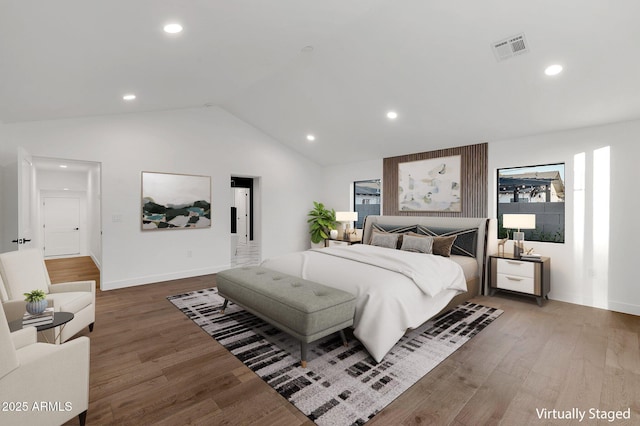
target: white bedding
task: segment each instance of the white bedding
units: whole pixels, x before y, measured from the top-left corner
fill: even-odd
[[[294,253],[266,260],[262,263],[264,267],[317,282],[355,294],[357,298],[354,322],[354,334],[378,363],[404,334],[407,328],[416,328],[437,313],[456,295],[467,290],[465,278],[461,267],[451,260],[437,256],[358,244],[346,247],[333,247]]]

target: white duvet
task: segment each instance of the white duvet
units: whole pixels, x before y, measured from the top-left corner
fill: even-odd
[[[332,247],[289,254],[266,260],[262,263],[264,267],[313,281],[355,294],[357,298],[354,322],[354,334],[378,363],[404,334],[407,329],[417,327],[437,313],[456,295],[467,290],[465,278],[461,266],[444,257],[358,244],[345,247]]]

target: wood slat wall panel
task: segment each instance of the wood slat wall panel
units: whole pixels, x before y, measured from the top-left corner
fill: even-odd
[[[383,161],[383,215],[420,216],[456,217],[488,217],[488,143],[472,145],[386,158]],[[456,212],[399,211],[398,206],[398,163],[422,160],[455,155],[461,155],[461,184],[462,212]]]

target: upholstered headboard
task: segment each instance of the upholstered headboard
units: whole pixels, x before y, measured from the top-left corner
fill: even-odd
[[[478,274],[482,284],[481,288],[485,289],[485,273],[487,250],[487,236],[489,227],[490,219],[484,218],[436,217],[412,216],[375,216],[371,215],[366,217],[363,228],[363,243],[369,243],[373,229],[382,229],[392,232],[417,232],[423,229],[430,230],[447,231],[448,235],[454,234],[456,230],[461,230],[466,231],[474,228],[476,231],[473,235],[475,247],[465,247],[462,245],[459,249],[461,254],[475,257],[478,264]],[[468,245],[470,240],[466,240]]]

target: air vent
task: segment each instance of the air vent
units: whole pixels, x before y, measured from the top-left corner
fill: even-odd
[[[492,48],[498,61],[502,61],[510,58],[519,55],[529,52],[529,48],[524,33],[523,33],[492,43]]]

